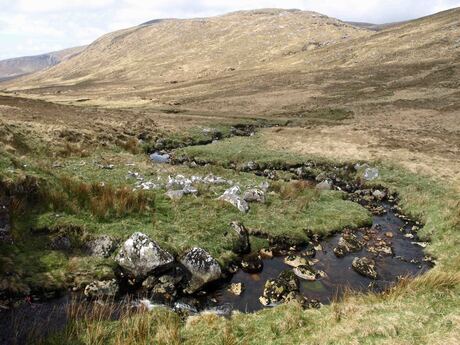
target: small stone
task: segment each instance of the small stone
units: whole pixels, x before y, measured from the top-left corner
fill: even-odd
[[[310,281],[312,281],[316,280],[316,272],[308,265],[301,265],[293,269],[294,274],[300,278],[303,279]]]
[[[352,268],[358,273],[362,275],[372,279],[376,279],[377,277],[377,273],[375,269],[375,261],[371,259],[364,257],[360,258],[356,257],[353,260],[352,264]]]
[[[395,235],[391,232],[387,232],[386,231],[385,236],[389,238],[393,238],[394,236]]]
[[[117,246],[117,242],[111,237],[106,235],[102,235],[89,241],[85,246],[87,253],[92,256],[106,258],[110,256],[115,250]]]
[[[386,196],[386,193],[382,191],[378,190],[374,190],[372,194],[375,198],[379,200],[383,200]]]
[[[332,180],[328,179],[325,180],[316,185],[316,189],[322,191],[327,190],[331,190],[333,185]]]
[[[118,285],[115,279],[108,281],[94,281],[86,286],[84,292],[85,296],[89,298],[95,299],[106,298],[112,298],[117,295],[119,290]]]
[[[363,179],[367,181],[371,181],[377,179],[379,176],[379,170],[376,168],[366,168],[363,174]]]
[[[429,245],[428,244],[427,242],[411,242],[412,244],[417,245],[423,248],[425,248]]]
[[[259,299],[260,303],[265,306],[268,306],[270,304],[270,300],[267,298],[263,296],[260,296]]]
[[[166,192],[165,195],[166,196],[172,200],[176,201],[182,199],[184,195],[185,194],[183,190],[170,190]]]
[[[244,285],[241,283],[233,283],[228,287],[228,291],[237,296],[240,296],[244,290]]]
[[[260,254],[262,258],[266,259],[270,259],[273,258],[273,251],[264,248],[260,250],[259,254]]]
[[[284,262],[286,264],[293,267],[297,267],[305,265],[308,265],[308,261],[306,258],[294,255],[290,255],[290,256],[285,257]]]
[[[241,267],[244,272],[249,273],[257,273],[263,270],[263,262],[261,256],[257,254],[251,254],[244,257],[243,258],[241,262]]]
[[[412,235],[414,234],[408,233],[404,235],[405,238],[412,239],[416,236]]]
[[[265,203],[265,192],[259,189],[257,189],[253,188],[246,191],[243,195],[243,199],[247,202],[252,202]]]

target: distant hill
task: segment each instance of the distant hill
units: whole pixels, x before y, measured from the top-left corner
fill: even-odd
[[[390,28],[394,27],[407,23],[407,21],[398,22],[381,24],[377,24],[361,22],[352,22],[348,21],[345,23],[347,23],[354,26],[367,29],[374,31],[379,31]]]
[[[176,111],[201,111],[235,113],[279,113],[307,108],[320,101],[329,106],[334,103],[355,102],[361,97],[372,101],[376,97],[381,100],[383,95],[389,97],[426,97],[426,104],[436,104],[431,98],[447,97],[455,103],[458,97],[455,93],[460,75],[460,9],[458,8],[408,22],[388,26],[383,30],[377,31],[343,22],[314,12],[295,10],[269,9],[236,12],[216,17],[189,19],[165,19],[106,34],[91,44],[81,53],[50,68],[12,80],[1,83],[0,88],[7,92],[39,95],[50,100],[102,105],[125,106],[133,104]]]
[[[57,65],[57,64],[79,54],[87,46],[82,46],[80,47],[76,47],[54,52],[33,56],[20,57],[3,60],[0,61],[0,81],[5,80],[9,80],[24,75],[32,73]]]

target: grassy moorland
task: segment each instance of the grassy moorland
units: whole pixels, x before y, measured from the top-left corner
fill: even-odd
[[[419,234],[431,243],[425,250],[436,258],[436,267],[419,278],[402,280],[397,286],[383,294],[370,294],[362,295],[350,293],[341,300],[317,310],[304,310],[295,304],[289,304],[251,314],[235,314],[230,320],[210,314],[192,317],[183,322],[172,312],[161,309],[134,315],[127,312],[119,321],[106,322],[101,313],[94,315],[81,315],[75,318],[66,331],[48,339],[45,343],[50,344],[66,343],[74,344],[250,344],[455,344],[459,338],[460,282],[460,253],[458,249],[460,238],[460,201],[455,190],[430,178],[411,173],[394,165],[379,163],[381,176],[375,183],[386,186],[392,190],[397,191],[401,199],[400,205],[406,213],[425,224]],[[253,141],[262,139],[257,138],[238,138],[215,145],[185,149],[182,153],[197,156],[213,157],[222,162],[237,155],[242,162],[246,159],[235,142],[251,147]],[[283,160],[278,151],[259,152],[263,160],[270,157]],[[248,158],[252,158],[252,152],[248,150]],[[297,156],[299,159],[313,158]]]

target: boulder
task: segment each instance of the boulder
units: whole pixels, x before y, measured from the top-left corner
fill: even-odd
[[[235,221],[230,224],[233,231],[228,233],[229,238],[232,243],[232,251],[237,254],[246,254],[250,252],[250,246],[249,235],[248,231],[244,226],[244,225],[236,221]]]
[[[137,231],[127,240],[125,242],[117,255],[116,260],[119,265],[128,275],[137,280],[141,280],[152,273],[155,273],[169,267],[174,261],[174,257],[169,253],[161,248],[156,242],[152,240],[146,235]]]
[[[248,190],[243,194],[243,199],[247,202],[254,202],[265,203],[265,192],[259,189],[253,188]]]
[[[119,288],[116,279],[106,281],[94,281],[87,285],[84,290],[84,295],[89,298],[94,299],[114,298],[119,292]]]
[[[352,268],[358,273],[364,276],[372,279],[376,279],[377,277],[377,273],[375,267],[375,261],[372,259],[364,257],[360,258],[356,257],[353,260],[352,264]]]
[[[85,246],[87,253],[92,256],[106,258],[110,256],[116,249],[117,243],[112,237],[106,235],[102,235],[87,242]]]
[[[204,249],[195,247],[190,250],[182,257],[181,262],[191,275],[186,288],[184,291],[190,294],[198,291],[205,285],[220,278],[222,274],[221,268],[218,262],[206,251]]]
[[[340,239],[339,240],[338,244],[333,250],[336,256],[338,257],[342,257],[352,252],[356,252],[362,249],[362,245],[355,235],[351,233],[344,233]]]

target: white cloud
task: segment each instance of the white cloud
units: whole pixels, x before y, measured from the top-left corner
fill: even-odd
[[[138,0],[0,0],[0,58],[39,53],[89,43],[107,32],[136,25],[149,20],[160,18],[183,18],[211,16],[238,10],[273,7],[282,8],[296,8],[315,11],[344,20],[379,23],[399,21],[423,16],[460,5],[460,0],[290,0]]]

